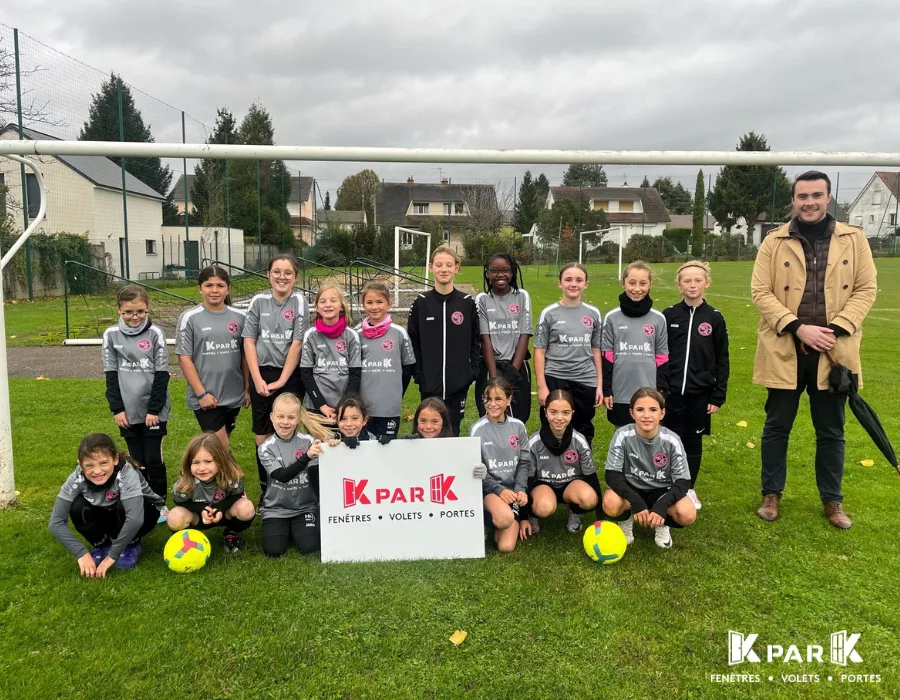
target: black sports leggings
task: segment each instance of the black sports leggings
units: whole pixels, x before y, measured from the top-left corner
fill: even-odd
[[[73,502],[70,512],[70,518],[75,529],[95,548],[116,540],[126,520],[125,510],[120,503],[110,508],[104,508],[91,505],[83,496],[79,495]],[[159,512],[156,507],[145,499],[144,506],[144,520],[134,539],[139,539],[153,530],[157,523]]]
[[[288,518],[263,518],[263,545],[264,553],[271,557],[279,557],[285,553],[292,539],[299,551],[304,554],[314,553],[320,549],[320,533],[317,513],[307,513]]]
[[[151,489],[165,500],[168,494],[166,470],[162,455],[162,441],[164,436],[141,436],[139,437],[126,437],[125,441],[131,457],[144,467],[144,475]]]

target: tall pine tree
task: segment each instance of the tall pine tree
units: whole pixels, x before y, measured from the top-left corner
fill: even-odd
[[[102,84],[99,92],[93,95],[88,117],[77,138],[84,141],[120,141],[119,106],[119,85],[122,93],[122,111],[125,142],[153,143],[154,139],[150,130],[150,125],[145,124],[141,113],[137,107],[130,87],[115,73],[111,73],[109,79]],[[170,192],[172,177],[171,170],[156,157],[143,158],[125,158],[125,170],[166,198],[163,204],[163,225],[178,225],[180,218],[174,203],[174,193]],[[122,159],[111,156],[112,161],[119,165]]]
[[[789,214],[791,205],[790,184],[784,170],[778,166],[741,166],[727,165],[719,172],[708,202],[710,211],[728,231],[742,218],[746,221],[748,235],[756,223],[760,214],[764,212],[769,219],[774,212],[774,221],[781,221]],[[770,151],[765,136],[751,131],[741,137],[736,151]]]
[[[330,196],[330,191],[326,191],[326,194],[324,202],[324,210],[326,211],[330,211],[331,209]]]
[[[692,206],[692,254],[696,257],[701,255],[703,245],[704,223],[704,218],[706,207],[705,185],[703,172],[701,168],[698,172]]]
[[[607,186],[607,177],[602,165],[598,164],[570,164],[563,176],[563,186],[584,187],[600,187]]]
[[[195,167],[190,197],[194,210],[191,214],[191,221],[194,216],[201,225],[210,227],[227,225],[228,220],[226,209],[226,200],[230,200],[230,190],[233,184],[229,181],[229,196],[226,196],[226,161],[219,159],[203,159]],[[217,108],[217,116],[214,130],[207,140],[207,144],[234,144],[238,142],[236,121],[228,108]],[[234,163],[229,163],[229,170],[233,167]]]

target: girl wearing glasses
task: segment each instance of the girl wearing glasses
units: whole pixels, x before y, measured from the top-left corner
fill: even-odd
[[[487,381],[494,377],[505,377],[513,387],[511,410],[513,416],[524,423],[528,421],[531,408],[531,377],[528,361],[529,356],[528,346],[532,330],[532,314],[530,296],[521,286],[522,274],[515,258],[506,253],[497,253],[484,264],[484,292],[476,296],[483,365],[476,380],[475,395],[476,407],[480,416],[484,416],[486,411],[482,399]]]
[[[271,416],[275,399],[283,392],[290,392],[302,400],[304,392],[298,366],[301,354],[303,334],[307,331],[309,319],[307,302],[302,293],[293,290],[298,271],[297,261],[292,254],[280,254],[270,261],[267,274],[272,290],[254,296],[249,305],[242,334],[244,351],[250,375],[250,396],[252,411],[252,427],[257,447],[266,441],[274,432]],[[261,493],[265,493],[268,481],[268,474],[261,461],[257,450],[257,464]]]
[[[110,327],[103,333],[102,348],[103,371],[106,377],[106,397],[115,422],[126,442],[132,461],[144,467],[146,479],[151,489],[165,501],[167,494],[166,470],[162,455],[162,443],[170,413],[168,354],[165,337],[161,329],[152,323],[149,314],[149,298],[145,289],[137,286],[124,286],[117,294],[118,324]]]

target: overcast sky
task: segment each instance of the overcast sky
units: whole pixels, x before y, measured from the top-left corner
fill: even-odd
[[[743,132],[764,132],[774,150],[824,150],[900,151],[900,81],[897,77],[900,12],[896,0],[816,1],[749,0],[609,2],[516,2],[459,0],[449,3],[372,0],[319,2],[161,0],[137,3],[108,0],[32,1],[5,6],[1,20],[49,46],[105,73],[115,69],[131,85],[211,126],[217,106],[228,106],[240,120],[249,104],[258,99],[272,114],[279,144],[489,148],[732,149]],[[47,96],[77,134],[87,103],[77,95],[96,89],[100,75],[22,40],[49,70],[34,79],[35,96]],[[373,164],[377,173],[388,180],[438,181],[440,173],[458,183],[481,178],[510,184],[528,167],[421,164]],[[675,175],[692,189],[697,167],[608,166],[610,185],[639,185],[642,176]],[[139,99],[159,141],[181,137],[178,111]],[[323,191],[335,189],[355,165],[340,163],[288,163],[291,167],[316,176]],[[842,168],[840,201],[852,200],[872,170]],[[557,184],[564,167],[538,166]],[[203,132],[189,121],[189,139]]]

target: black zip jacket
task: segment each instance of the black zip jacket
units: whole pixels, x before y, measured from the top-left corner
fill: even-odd
[[[699,307],[690,307],[684,301],[663,310],[668,324],[670,392],[685,395],[710,392],[710,403],[719,407],[725,403],[730,370],[728,336],[725,320],[721,313],[704,300]]]
[[[467,389],[475,379],[481,362],[481,344],[477,311],[474,298],[456,289],[444,296],[433,289],[414,298],[409,315],[408,332],[417,362],[416,367],[416,381],[423,396],[438,396],[444,399],[453,394]]]

